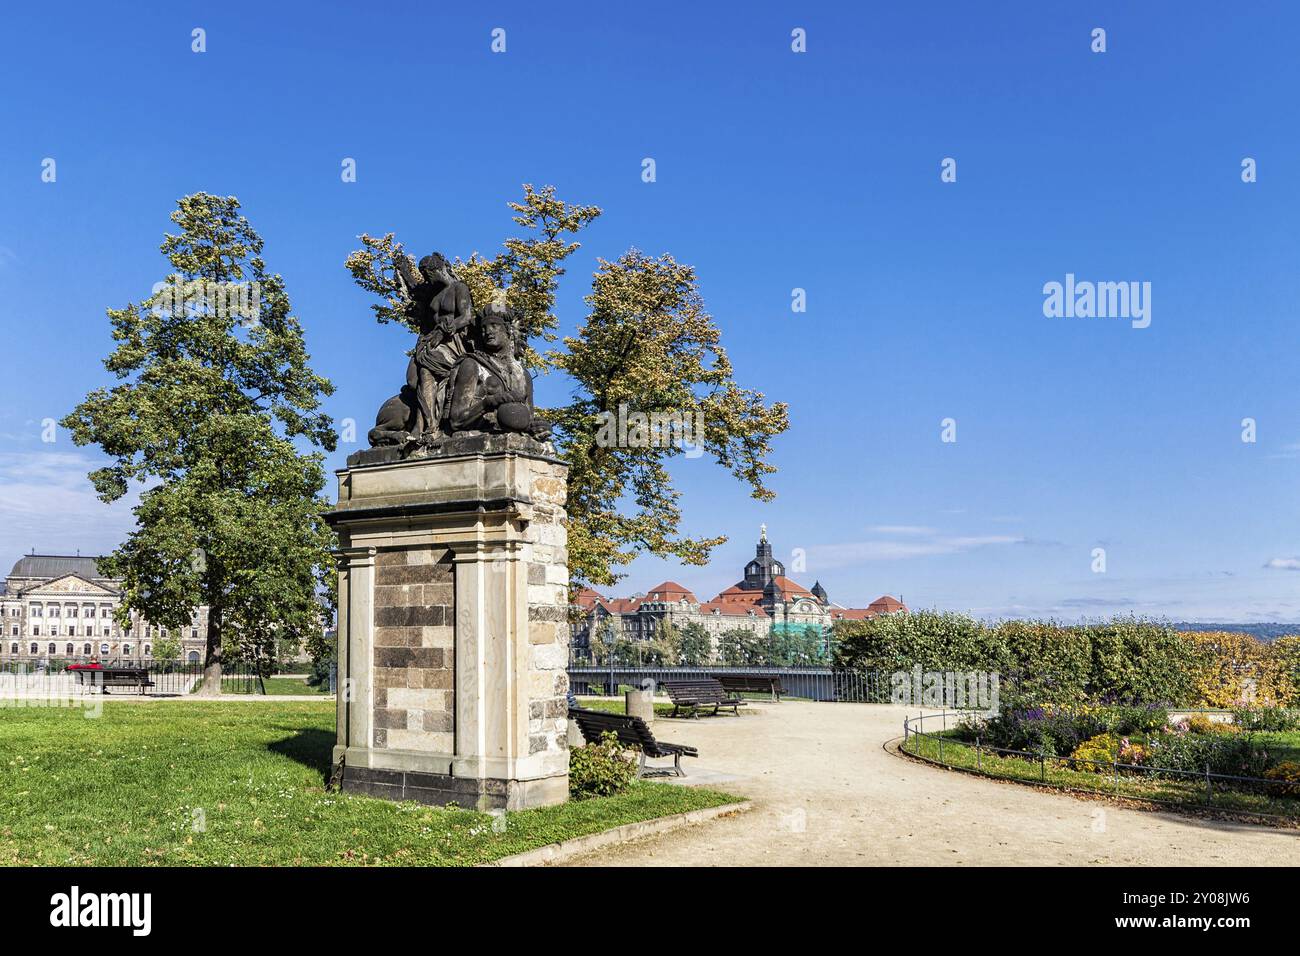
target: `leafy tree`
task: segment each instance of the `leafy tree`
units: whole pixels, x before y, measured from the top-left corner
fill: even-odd
[[[152,643],[152,655],[155,661],[176,661],[182,658],[182,649],[180,641],[169,635],[160,637]]]
[[[765,656],[764,647],[766,639],[746,628],[734,628],[721,633],[719,640],[719,655],[723,664],[733,666],[761,663]]]
[[[607,664],[619,639],[614,623],[613,618],[604,615],[592,631],[589,637],[589,645],[595,664]]]
[[[680,630],[669,620],[664,620],[658,628],[655,636],[646,650],[645,658],[646,662],[653,666],[672,667],[678,666],[681,661],[681,652],[682,638]]]
[[[196,605],[209,606],[203,694],[219,694],[225,649],[233,646],[243,658],[274,658],[275,639],[306,640],[314,651],[323,641],[317,587],[332,595],[331,533],[321,517],[330,504],[320,495],[325,482],[321,451],[336,447],[332,420],[318,408],[333,386],[310,369],[301,324],[292,314],[281,276],[266,272],[261,239],[241,212],[237,199],[200,193],[182,198],[172,216],[180,232],[165,237],[161,247],[173,270],[162,292],[108,313],[116,346],[104,363],[119,383],[92,391],[63,421],[78,445],[97,444],[112,461],[89,475],[102,501],[121,499],[133,481],[146,485],[135,511],[138,526],[100,568],[123,579],[122,623],[133,609],[166,628],[186,627]],[[252,282],[251,312],[224,307],[211,294]]]
[[[529,347],[527,360],[534,369],[563,371],[573,385],[573,400],[566,406],[545,411],[570,470],[568,496],[570,572],[574,588],[587,584],[611,585],[624,575],[616,570],[642,552],[675,557],[688,564],[705,565],[714,547],[726,540],[724,536],[691,537],[681,534],[679,496],[667,468],[672,459],[699,449],[731,472],[760,501],[774,496],[763,480],[776,469],[767,462],[771,439],[788,428],[787,407],[737,385],[717,328],[705,310],[694,269],[666,255],[652,257],[633,249],[612,261],[600,260],[586,301],[589,311],[577,333],[543,354]],[[473,255],[453,267],[480,304],[501,297],[521,314],[521,326],[532,337],[554,342],[557,319],[552,309],[564,262],[580,245],[569,239],[601,214],[597,207],[572,205],[556,197],[554,188],[525,185],[523,201],[509,204],[526,235],[505,240],[504,250],[491,259]],[[382,298],[373,308],[379,321],[408,321],[393,257],[406,254],[391,234],[378,238],[361,235],[362,248],[349,256],[346,264],[360,287]],[[686,441],[684,432],[646,437],[659,439],[621,445],[601,438],[621,406],[638,413],[669,415],[700,430]]]
[[[681,629],[680,657],[683,664],[689,666],[706,666],[712,662],[713,654],[713,647],[712,640],[707,630],[697,622],[691,621]]]

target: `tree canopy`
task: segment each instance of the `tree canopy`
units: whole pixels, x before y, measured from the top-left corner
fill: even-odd
[[[319,407],[334,386],[310,368],[302,326],[293,314],[282,277],[268,272],[261,256],[263,243],[233,198],[199,193],[182,198],[171,217],[179,232],[166,235],[160,248],[173,269],[160,289],[143,301],[108,311],[115,347],[104,363],[119,381],[111,387],[94,389],[62,422],[78,445],[97,444],[111,461],[89,475],[102,501],[120,500],[134,481],[145,486],[135,511],[138,526],[100,568],[124,580],[123,624],[133,608],[154,624],[175,628],[188,625],[195,606],[209,606],[204,692],[219,693],[223,651],[270,665],[277,640],[323,641],[319,592],[332,593],[331,532],[321,518],[329,503],[321,494],[325,481],[322,452],[335,449],[334,423]]]
[[[687,564],[704,565],[725,535],[692,537],[682,533],[680,496],[668,468],[675,457],[707,454],[733,474],[755,499],[769,500],[775,495],[764,481],[775,469],[768,461],[772,439],[788,427],[787,406],[737,384],[719,330],[704,307],[695,270],[665,254],[653,256],[632,248],[614,260],[600,259],[586,301],[588,312],[577,332],[550,349],[537,346],[556,343],[555,295],[566,261],[580,246],[571,237],[601,215],[597,207],[570,204],[558,198],[553,187],[524,186],[523,201],[509,204],[524,235],[505,239],[503,249],[491,258],[473,254],[454,263],[455,274],[470,287],[477,305],[500,300],[515,310],[530,341],[525,359],[534,370],[562,372],[572,385],[572,401],[541,412],[552,424],[558,448],[568,464],[569,563],[572,585],[612,585],[624,575],[617,570],[642,552],[675,557]],[[363,245],[345,263],[359,285],[381,299],[373,307],[379,321],[404,321],[402,292],[394,261],[403,248],[392,235],[360,237]],[[609,441],[610,420],[628,411],[686,425],[670,434],[642,431],[639,439]]]

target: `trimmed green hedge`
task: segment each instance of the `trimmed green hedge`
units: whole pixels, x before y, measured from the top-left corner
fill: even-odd
[[[835,623],[835,667],[854,670],[906,671],[919,664],[926,671],[984,671],[1000,673],[1004,695],[1012,692],[1039,703],[1073,703],[1095,701],[1111,703],[1187,705],[1196,703],[1196,676],[1204,666],[1205,649],[1187,635],[1165,625],[1134,618],[1119,618],[1099,624],[1064,626],[1049,622],[1008,621],[990,625],[961,614],[922,611],[883,616],[863,621],[843,621]]]

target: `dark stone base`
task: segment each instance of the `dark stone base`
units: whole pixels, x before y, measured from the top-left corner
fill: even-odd
[[[567,798],[567,776],[525,781],[516,780],[463,778],[431,773],[346,766],[343,770],[341,788],[344,792],[397,801],[407,800],[435,806],[455,806],[478,811],[501,810],[514,811],[564,802]]]
[[[542,442],[524,433],[501,433],[493,434],[480,432],[461,434],[444,438],[431,448],[410,448],[394,445],[373,447],[353,453],[347,459],[347,467],[352,468],[472,454],[483,454],[505,452],[525,453],[553,460],[556,456],[554,447],[548,442]]]

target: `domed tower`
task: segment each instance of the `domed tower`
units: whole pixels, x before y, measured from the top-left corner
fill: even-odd
[[[823,605],[829,605],[829,599],[826,590],[822,587],[819,582],[814,583],[811,592]]]
[[[745,568],[744,579],[740,586],[746,590],[765,590],[777,577],[786,575],[783,565],[773,558],[771,545],[766,536],[766,524],[760,526],[760,539],[757,545],[755,557]]]

